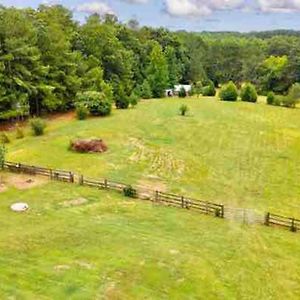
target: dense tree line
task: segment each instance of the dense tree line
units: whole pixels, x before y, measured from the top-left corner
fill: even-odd
[[[134,19],[125,24],[121,24],[114,15],[101,16],[92,14],[83,25],[74,20],[70,11],[60,5],[52,6],[41,5],[38,9],[21,9],[0,7],[0,119],[7,119],[20,116],[39,115],[44,112],[65,111],[89,99],[95,100],[92,95],[101,98],[101,106],[105,107],[105,102],[115,102],[117,108],[126,108],[132,103],[136,103],[137,97],[147,98],[163,96],[166,88],[172,87],[177,83],[193,83],[195,87],[206,86],[207,92],[215,93],[214,87],[230,81],[240,86],[245,82],[250,82],[255,85],[259,93],[266,94],[271,91],[277,94],[286,94],[292,85],[300,80],[300,34],[296,32],[253,33],[249,34],[225,33],[203,33],[171,32],[163,28],[156,29],[140,26]],[[95,111],[95,102],[89,104]]]

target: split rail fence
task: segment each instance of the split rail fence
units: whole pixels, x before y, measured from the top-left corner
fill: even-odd
[[[126,189],[131,191],[131,197],[151,201],[155,203],[191,210],[194,210],[204,214],[211,215],[220,218],[225,218],[225,209],[224,205],[211,202],[194,199],[180,195],[153,190],[138,186],[133,187],[127,184],[113,181],[106,179],[92,179],[81,175],[77,175],[69,171],[53,169],[12,162],[4,162],[3,168],[11,172],[45,176],[53,180],[72,183],[77,183],[80,185],[94,187],[100,189],[104,189],[117,191],[126,195]],[[300,220],[294,218],[290,218],[274,214],[269,212],[265,214],[265,219],[262,223],[267,226],[271,226],[271,225],[290,229],[293,232],[300,230]]]

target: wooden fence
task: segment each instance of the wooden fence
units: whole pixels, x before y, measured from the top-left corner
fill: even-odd
[[[3,168],[11,172],[22,173],[33,175],[39,175],[48,177],[52,180],[62,181],[64,182],[75,183],[100,189],[105,189],[117,191],[126,195],[126,189],[129,189],[134,192],[131,196],[143,200],[148,200],[153,202],[159,204],[197,211],[203,214],[211,215],[220,218],[224,218],[225,214],[225,209],[224,205],[190,198],[179,195],[152,190],[139,186],[132,187],[132,186],[124,183],[116,182],[105,179],[93,179],[85,177],[82,175],[77,175],[70,171],[50,169],[51,168],[38,167],[19,163],[9,162],[5,162]],[[281,216],[268,212],[265,216],[265,220],[264,225],[269,226],[283,227],[289,229],[293,232],[300,230],[300,220],[298,219]]]
[[[275,226],[287,228],[293,232],[300,230],[300,220],[293,218],[286,217],[270,213],[267,213],[265,219],[265,225],[268,226],[272,225]]]
[[[13,172],[20,173],[24,173],[32,175],[39,175],[48,177],[53,180],[75,183],[82,185],[104,189],[112,190],[126,194],[124,190],[129,188],[134,191],[134,197],[143,200],[148,200],[160,204],[181,208],[195,210],[202,213],[215,216],[220,218],[224,218],[224,206],[220,204],[193,199],[178,195],[152,190],[139,186],[133,187],[127,184],[108,180],[109,179],[93,179],[85,177],[82,175],[77,175],[72,172],[63,170],[58,170],[11,162],[4,162],[4,169]]]

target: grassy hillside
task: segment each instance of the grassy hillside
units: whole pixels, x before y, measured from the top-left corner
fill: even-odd
[[[21,191],[9,185],[8,190],[0,194],[0,282],[0,299],[295,299],[300,293],[299,254],[300,241],[297,236],[287,231],[255,226],[248,227],[226,221],[184,211],[126,199],[118,194],[61,183],[44,183],[33,188]],[[28,202],[31,208],[26,214],[17,214],[9,211],[9,204],[19,200]],[[2,175],[2,179],[10,184],[18,181],[14,175]]]
[[[127,182],[189,195],[202,199],[216,201],[232,206],[255,208],[261,211],[267,210],[300,217],[300,206],[298,198],[300,191],[299,177],[300,171],[300,111],[296,110],[268,106],[263,103],[258,104],[236,103],[224,103],[208,98],[192,99],[171,99],[144,101],[137,108],[123,111],[114,111],[111,117],[90,119],[86,121],[78,121],[67,116],[50,120],[46,135],[38,138],[29,136],[22,140],[14,141],[8,147],[8,159],[33,164],[72,170],[94,177],[106,177]],[[82,137],[102,137],[110,150],[104,154],[78,154],[68,151],[69,140],[77,136]],[[179,116],[178,108],[184,101],[189,105],[190,111],[187,117]]]

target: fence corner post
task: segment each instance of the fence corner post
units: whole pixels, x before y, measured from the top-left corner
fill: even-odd
[[[267,226],[271,225],[270,224],[270,214],[268,211],[265,216],[265,223],[263,223]]]

